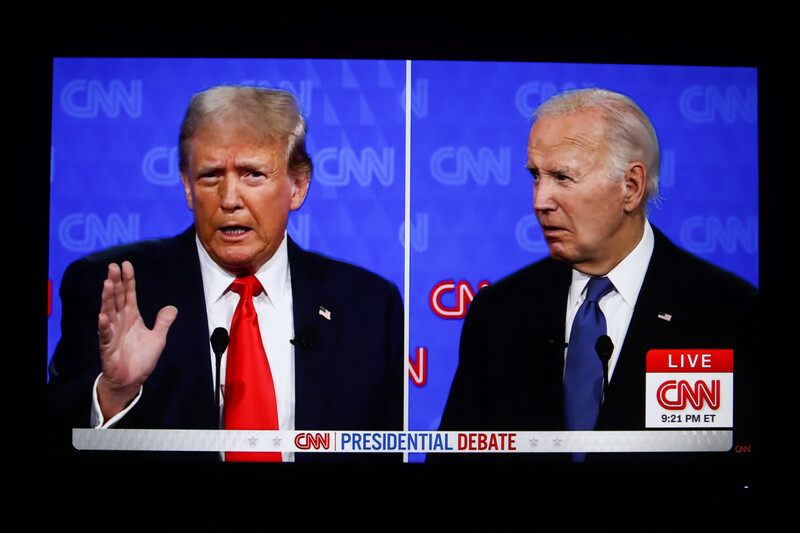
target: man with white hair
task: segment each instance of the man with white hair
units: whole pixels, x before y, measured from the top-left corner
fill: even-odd
[[[582,89],[556,95],[537,108],[529,137],[527,167],[533,178],[533,206],[551,255],[479,291],[470,306],[461,334],[459,363],[439,430],[644,430],[646,355],[650,349],[735,349],[735,430],[747,429],[747,412],[752,410],[753,372],[757,318],[757,291],[751,284],[678,248],[647,220],[647,203],[658,196],[659,150],[655,130],[642,110],[629,97],[603,89]],[[750,438],[739,430],[735,439]],[[577,453],[573,460],[582,461],[586,457]]]
[[[403,307],[396,285],[364,269],[300,249],[286,234],[288,215],[302,205],[308,190],[313,165],[305,147],[306,125],[295,97],[284,91],[245,87],[219,86],[193,96],[184,119],[179,140],[180,168],[188,206],[194,213],[194,225],[176,237],[121,246],[77,260],[65,272],[61,288],[63,306],[62,335],[51,362],[47,412],[66,440],[69,427],[117,428],[311,430],[401,430],[403,415]],[[294,460],[293,453],[225,453],[225,460],[268,461]],[[230,339],[215,341],[217,329]],[[320,454],[318,459],[336,459],[332,455]]]

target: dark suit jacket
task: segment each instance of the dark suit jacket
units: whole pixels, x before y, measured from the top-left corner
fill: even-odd
[[[571,268],[564,263],[547,258],[523,269],[479,291],[469,308],[462,331],[459,361],[439,430],[482,430],[557,431],[565,429],[563,414],[563,375],[566,303],[571,280]],[[755,405],[754,391],[756,376],[754,366],[757,332],[757,291],[751,284],[678,248],[654,227],[654,249],[621,352],[601,408],[595,430],[645,430],[645,364],[647,351],[656,348],[734,348],[734,411],[735,443],[748,443]],[[515,459],[552,460],[562,457],[545,454],[514,454]],[[657,317],[662,311],[673,316],[669,322]],[[610,457],[606,454],[594,454],[594,459]],[[438,454],[430,454],[428,458],[435,461]]]
[[[89,427],[92,384],[101,370],[97,334],[97,321],[103,280],[109,263],[127,260],[134,265],[138,304],[145,324],[151,328],[158,310],[167,305],[177,306],[179,313],[169,332],[165,348],[152,374],[147,378],[140,400],[116,427],[123,428],[208,429],[217,428],[207,318],[193,227],[177,237],[131,244],[96,253],[71,264],[64,274],[60,291],[62,302],[62,337],[50,362],[47,406],[50,425],[64,439],[70,427]],[[288,254],[292,283],[295,337],[309,341],[295,347],[296,400],[295,423],[297,429],[402,430],[403,411],[403,309],[399,292],[392,283],[364,269],[304,251],[289,239]],[[331,321],[319,315],[320,305],[331,311]],[[296,455],[298,461],[315,458],[305,453]],[[318,454],[317,459],[335,459],[332,454]]]

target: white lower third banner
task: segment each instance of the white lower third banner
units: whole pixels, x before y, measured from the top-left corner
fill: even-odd
[[[73,445],[77,450],[207,451],[379,453],[533,453],[606,452],[723,452],[732,449],[732,430],[707,430],[593,431],[569,432],[565,431],[473,432],[408,431],[404,432],[378,431],[268,431],[246,430],[156,430],[134,429],[73,429]]]

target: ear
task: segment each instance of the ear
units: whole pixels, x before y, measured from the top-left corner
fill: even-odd
[[[193,197],[191,185],[191,179],[185,172],[181,172],[181,179],[184,185],[187,204],[190,210],[193,210]]]
[[[631,213],[642,207],[647,187],[647,172],[643,163],[635,161],[630,165],[625,179],[624,190],[623,207],[626,213]]]
[[[307,194],[311,177],[310,172],[307,172],[294,179],[292,186],[292,195],[290,207],[292,211],[299,209],[303,203]]]

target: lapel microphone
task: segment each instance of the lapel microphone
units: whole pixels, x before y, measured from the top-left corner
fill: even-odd
[[[295,339],[291,339],[289,342],[297,348],[304,349],[310,349],[316,347],[316,333],[312,330],[307,330],[304,334],[295,336]]]
[[[558,341],[554,338],[549,338],[546,343],[549,349],[562,350],[567,349],[570,343],[563,341]]]
[[[216,424],[219,425],[220,415],[220,393],[221,387],[220,380],[221,362],[222,356],[226,349],[229,343],[229,336],[227,330],[221,327],[217,327],[213,332],[210,338],[211,345],[215,355],[216,361],[216,385],[215,389],[216,411]]]

